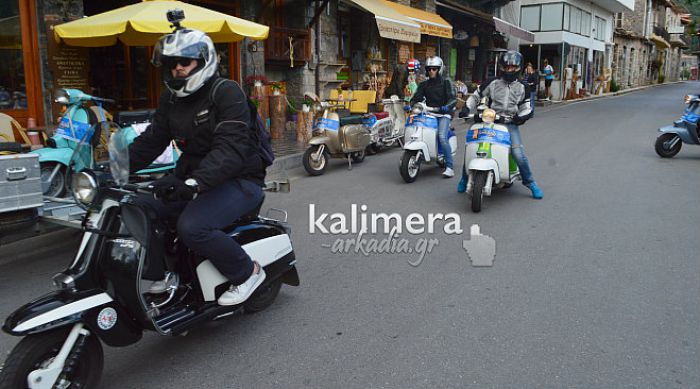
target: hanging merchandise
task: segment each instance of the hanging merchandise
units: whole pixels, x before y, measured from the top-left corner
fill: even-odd
[[[289,36],[288,38],[289,42],[289,48],[290,55],[289,53],[290,63],[290,68],[293,68],[294,66],[294,54],[293,37]]]

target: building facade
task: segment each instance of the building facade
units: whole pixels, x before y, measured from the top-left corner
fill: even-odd
[[[681,59],[684,49],[688,48],[685,38],[685,25],[690,21],[682,18],[688,11],[669,0],[637,0],[633,11],[617,13],[615,17],[614,53],[612,66],[614,85],[617,89],[623,89],[642,86],[660,82],[679,80],[682,72]]]
[[[599,78],[604,77],[612,62],[613,28],[615,12],[634,9],[634,0],[603,0],[590,2],[577,0],[557,1],[521,0],[520,17],[520,27],[533,32],[535,36],[535,44],[521,45],[520,49],[527,61],[536,64],[536,68],[542,69],[545,58],[555,70],[555,79],[552,85],[552,95],[555,100],[589,93]]]

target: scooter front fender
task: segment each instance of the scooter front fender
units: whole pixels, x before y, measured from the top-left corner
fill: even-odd
[[[406,150],[421,151],[423,159],[427,162],[430,162],[430,154],[428,150],[428,147],[426,143],[421,141],[414,141],[412,142],[406,143],[403,148]]]
[[[101,290],[75,291],[67,289],[61,289],[47,294],[19,308],[7,318],[2,328],[4,332],[16,336],[22,336],[44,332],[76,323],[82,321],[109,346],[123,346],[134,343],[141,338],[142,331],[135,326],[132,320],[123,308],[114,301],[108,294]]]
[[[494,175],[494,184],[500,183],[500,174],[499,167],[497,163],[494,159],[486,158],[476,158],[469,161],[468,168],[468,172],[475,171],[493,171]]]
[[[327,136],[316,136],[309,140],[308,144],[311,145],[321,145],[326,144],[326,145],[330,142],[330,138]]]
[[[681,123],[663,127],[659,128],[657,132],[664,133],[673,133],[678,135],[684,143],[689,144],[698,144],[700,143],[696,137],[692,133],[685,123],[686,122]]]

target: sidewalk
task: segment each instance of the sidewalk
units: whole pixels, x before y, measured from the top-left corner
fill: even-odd
[[[680,81],[666,82],[659,84],[654,84],[637,87],[633,88],[625,89],[614,92],[605,93],[598,95],[592,95],[581,98],[574,99],[570,100],[563,100],[551,101],[551,105],[564,104],[584,101],[616,96],[639,91],[655,87],[667,85],[671,85],[688,82],[690,82],[686,80]]]

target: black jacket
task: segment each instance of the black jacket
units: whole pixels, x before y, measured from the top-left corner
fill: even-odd
[[[420,83],[410,102],[413,105],[422,101],[425,96],[426,104],[431,107],[438,107],[447,106],[451,109],[456,103],[456,96],[451,82],[447,79],[437,76],[438,77],[428,79]]]
[[[539,75],[536,71],[531,74],[526,74],[525,83],[529,86],[530,90],[531,91],[535,91],[537,88],[539,84]]]
[[[215,76],[193,94],[183,98],[176,98],[167,90],[162,94],[151,125],[130,146],[130,170],[134,172],[145,168],[164,151],[173,138],[182,152],[174,174],[181,179],[192,178],[197,180],[202,191],[208,190],[231,178],[243,178],[264,185],[265,169],[258,152],[257,132],[253,127],[245,93],[236,82],[226,82],[217,89],[215,98],[216,104],[215,109],[209,99]]]

